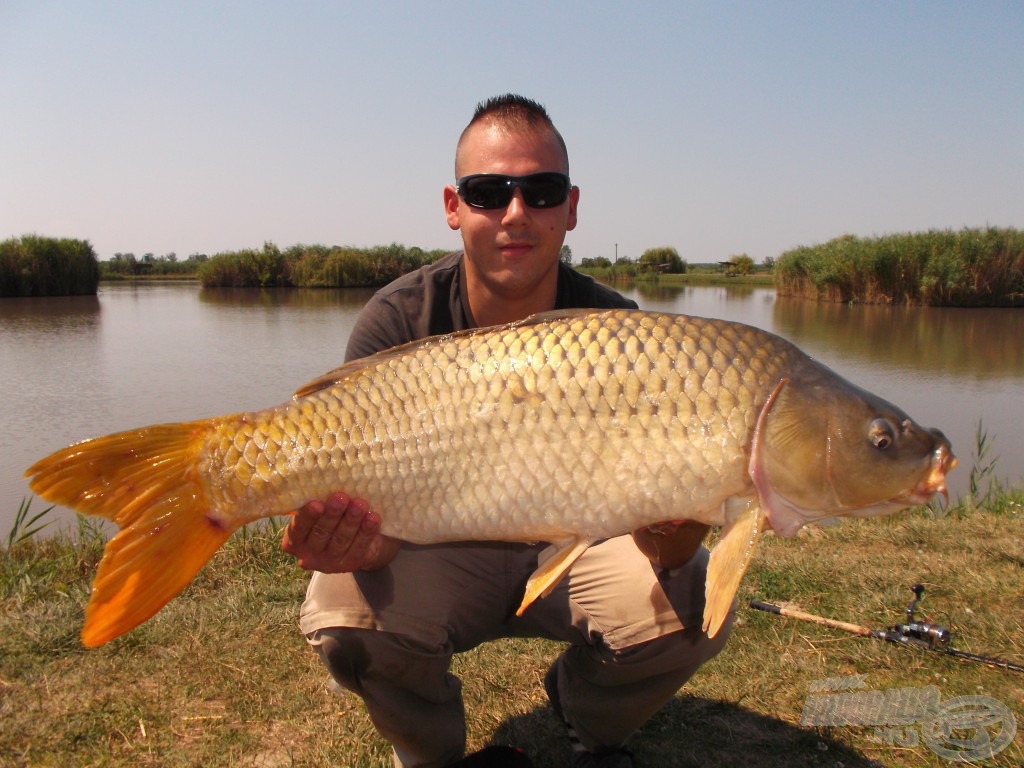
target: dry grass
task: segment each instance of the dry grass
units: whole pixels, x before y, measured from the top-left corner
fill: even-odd
[[[268,529],[230,542],[184,594],[141,628],[95,651],[82,650],[76,639],[98,542],[25,542],[0,554],[0,766],[388,766],[388,753],[355,697],[340,698],[327,688],[325,673],[296,629],[296,616],[307,579],[277,548],[278,534]],[[746,600],[789,601],[813,613],[881,628],[902,620],[911,582],[925,583],[924,611],[953,629],[955,646],[1024,663],[1024,495],[1001,494],[995,509],[934,519],[922,510],[883,520],[854,521],[789,540],[767,537],[741,589],[739,622],[725,651],[707,666],[631,742],[641,766],[740,765],[767,768],[786,766],[947,765],[920,738],[920,728],[800,727],[801,713],[816,680],[865,673],[867,689],[939,687],[943,700],[966,695],[986,695],[1008,706],[1024,731],[1024,676],[749,610]],[[567,765],[565,735],[546,704],[541,677],[559,648],[554,642],[517,640],[492,643],[455,659],[455,671],[464,680],[471,748],[491,742],[521,744],[540,768]],[[1024,760],[1023,734],[985,765],[1021,765]]]

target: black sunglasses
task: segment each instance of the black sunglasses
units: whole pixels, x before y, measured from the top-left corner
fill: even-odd
[[[515,189],[520,188],[525,205],[535,208],[551,208],[565,203],[572,185],[567,175],[555,172],[543,172],[522,176],[512,176],[500,174],[473,174],[456,179],[456,193],[471,207],[482,209],[498,209],[507,207],[512,199]]]

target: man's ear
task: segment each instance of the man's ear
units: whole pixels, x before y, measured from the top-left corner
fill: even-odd
[[[573,230],[577,224],[577,211],[580,194],[579,187],[573,186],[570,191],[569,198],[569,210],[566,229],[568,231]]]
[[[447,185],[444,189],[444,202],[446,218],[449,227],[453,230],[457,230],[460,228],[459,217],[459,207],[460,201],[456,189],[453,185]]]

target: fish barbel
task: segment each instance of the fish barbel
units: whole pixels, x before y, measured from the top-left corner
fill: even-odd
[[[945,493],[945,475],[957,462],[940,431],[920,427],[901,410],[847,382],[778,336],[739,323],[641,311],[572,310],[540,314],[514,324],[423,339],[344,365],[300,389],[293,399],[274,408],[182,423],[151,426],[76,443],[39,461],[27,471],[33,491],[48,501],[113,520],[122,529],[109,541],[97,572],[81,635],[85,646],[98,646],[143,623],[183,589],[235,529],[259,518],[282,514],[338,489],[366,500],[381,513],[383,534],[416,543],[468,540],[548,541],[519,610],[550,591],[576,558],[594,541],[666,521],[693,520],[724,528],[708,562],[704,628],[712,636],[721,628],[764,523],[785,537],[821,517],[886,514]]]

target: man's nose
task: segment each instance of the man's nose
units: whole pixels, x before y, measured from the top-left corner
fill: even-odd
[[[512,221],[524,219],[528,216],[528,207],[525,202],[522,195],[521,190],[517,188],[513,190],[513,194],[505,210],[504,221]]]

